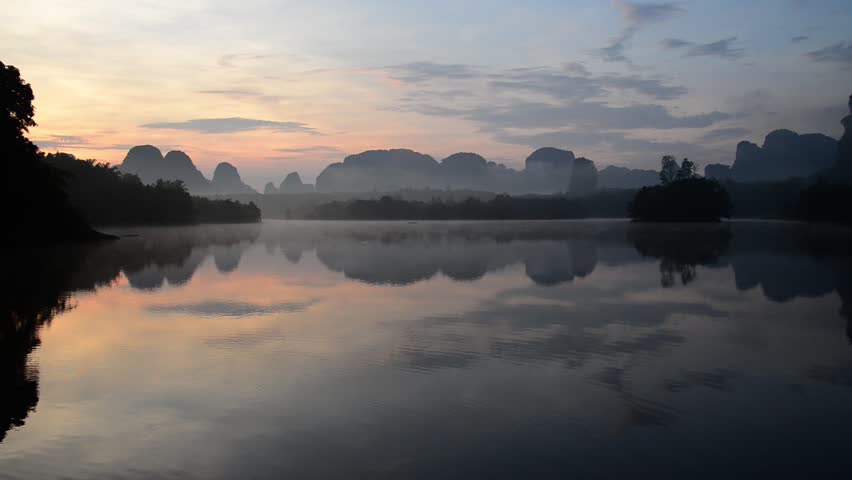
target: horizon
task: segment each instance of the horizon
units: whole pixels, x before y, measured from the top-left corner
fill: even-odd
[[[743,140],[761,144],[765,135],[776,128],[840,137],[852,70],[852,43],[847,29],[852,12],[843,1],[812,2],[787,0],[740,5],[736,2],[535,2],[522,8],[505,3],[477,2],[425,6],[378,1],[358,5],[277,7],[266,2],[196,2],[178,5],[158,1],[117,8],[109,2],[29,2],[8,12],[11,17],[0,36],[0,55],[34,87],[37,126],[29,137],[46,152],[61,151],[118,165],[132,145],[152,144],[163,151],[183,150],[208,179],[219,162],[235,164],[245,182],[259,190],[294,170],[309,184],[326,165],[365,150],[407,148],[442,159],[456,152],[473,152],[517,170],[534,149],[552,145],[606,165],[655,170],[664,153],[692,159],[701,165],[733,162],[736,143]]]

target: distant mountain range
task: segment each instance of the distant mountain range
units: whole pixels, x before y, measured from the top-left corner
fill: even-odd
[[[567,192],[581,194],[588,193],[600,188],[628,188],[657,184],[658,178],[654,171],[629,169],[622,167],[609,167],[599,172],[593,161],[582,157],[576,158],[573,152],[545,146],[535,151],[525,160],[525,168],[519,171],[486,159],[475,153],[464,152],[451,155],[439,162],[429,155],[406,149],[372,150],[346,157],[342,162],[330,164],[317,177],[316,190],[320,192],[351,192],[388,191],[410,188],[437,188],[462,189],[514,193],[548,193]]]
[[[182,180],[192,194],[218,194],[257,193],[253,188],[243,183],[237,170],[234,166],[226,162],[219,163],[215,169],[212,181],[207,179],[195,166],[189,156],[181,151],[169,151],[164,157],[159,149],[151,145],[134,146],[129,150],[124,160],[118,167],[120,171],[137,175],[145,183],[155,183],[158,179],[169,180]]]
[[[838,141],[825,135],[817,133],[803,134],[784,129],[779,129],[769,133],[765,138],[762,146],[746,141],[740,142],[737,146],[735,160],[731,166],[720,164],[710,164],[705,167],[705,176],[722,180],[730,179],[741,182],[775,181],[798,177],[805,178],[822,172],[833,166],[838,152]]]
[[[316,185],[303,183],[297,172],[290,172],[278,187],[272,182],[266,183],[264,194],[288,193],[393,191],[403,189],[462,189],[482,191],[514,193],[554,193],[565,192],[585,194],[600,188],[635,188],[658,183],[658,177],[655,171],[612,166],[598,171],[593,161],[582,157],[576,158],[573,152],[545,146],[535,151],[526,159],[525,169],[519,171],[485,159],[478,154],[465,152],[453,154],[439,162],[431,156],[407,149],[373,150],[347,156],[342,162],[329,164],[318,176]],[[169,151],[164,157],[158,148],[150,145],[132,147],[119,167],[122,172],[136,174],[144,183],[154,183],[157,179],[182,180],[193,194],[225,194],[258,193],[242,181],[236,167],[225,161],[216,166],[212,180],[208,180],[195,166],[187,154],[180,151]]]
[[[517,194],[534,193],[560,193],[587,194],[599,189],[634,189],[659,183],[657,171],[610,166],[599,171],[592,160],[574,155],[571,151],[545,147],[532,152],[526,159],[524,170],[516,170],[486,159],[476,153],[464,152],[452,154],[439,162],[431,156],[407,149],[373,150],[347,156],[343,161],[328,165],[317,177],[316,186],[303,183],[297,172],[290,172],[278,187],[270,181],[264,189],[264,194],[322,192],[335,193],[391,192],[403,189],[445,189]],[[852,179],[852,114],[843,119],[844,133],[840,141],[822,134],[801,134],[788,130],[776,130],[766,135],[762,147],[743,140],[737,146],[733,165],[711,164],[704,168],[705,177],[723,180],[730,179],[740,182],[775,181],[798,177],[805,178],[817,175]],[[197,194],[225,194],[258,193],[242,181],[236,167],[224,161],[216,167],[212,180],[207,180],[183,151],[170,151],[164,157],[159,149],[150,145],[132,147],[119,168],[123,172],[136,174],[146,183],[152,183],[159,179],[182,180],[191,192]],[[852,113],[852,96],[849,106]]]

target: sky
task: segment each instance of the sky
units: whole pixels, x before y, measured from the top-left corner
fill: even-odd
[[[780,128],[839,136],[852,81],[852,5],[848,0],[703,0],[668,2],[636,2],[627,0],[423,1],[141,0],[127,3],[110,0],[1,0],[0,61],[17,66],[34,89],[37,125],[29,137],[45,151],[61,151],[118,164],[132,145],[147,144],[185,151],[208,178],[221,160],[235,164],[246,182],[258,188],[268,181],[279,183],[289,171],[297,171],[309,183],[329,163],[368,149],[410,148],[440,159],[459,151],[472,151],[510,167],[522,168],[525,157],[537,147],[556,146],[594,160],[599,168],[609,165],[656,169],[663,154],[687,157],[701,165],[733,162],[737,141],[761,142],[769,131]]]

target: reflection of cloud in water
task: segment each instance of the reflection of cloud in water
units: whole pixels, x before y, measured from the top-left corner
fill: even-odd
[[[238,317],[279,313],[294,313],[301,312],[315,304],[316,300],[305,302],[291,302],[266,305],[244,302],[210,301],[201,303],[168,305],[155,305],[145,308],[149,312],[162,314],[167,313],[178,313],[204,317]]]

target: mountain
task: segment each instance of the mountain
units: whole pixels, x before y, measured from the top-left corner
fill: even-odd
[[[822,134],[800,134],[789,130],[782,129],[771,132],[766,136],[762,148],[751,142],[743,141],[737,145],[736,156],[730,172],[731,178],[737,181],[773,181],[796,177],[808,177],[832,166],[837,155],[838,143],[832,138]]]
[[[529,192],[540,193],[564,192],[569,190],[571,183],[571,179],[576,159],[573,152],[550,147],[544,147],[536,150],[528,156],[525,162],[524,174],[526,186]]]
[[[580,157],[574,160],[573,171],[571,177],[570,187],[568,191],[575,194],[588,194],[593,192],[597,189],[598,177],[598,172],[593,161],[583,157]]]
[[[118,167],[121,172],[135,174],[146,184],[155,183],[158,179],[183,181],[190,193],[195,194],[214,194],[257,193],[253,188],[243,183],[236,168],[229,163],[224,162],[217,165],[212,181],[208,180],[196,167],[190,157],[184,151],[170,150],[164,157],[159,149],[151,145],[132,146],[123,161]]]
[[[164,157],[159,149],[150,145],[133,146],[129,151],[123,161],[118,167],[120,171],[137,175],[146,184],[155,183],[158,179],[171,180],[182,180],[190,192],[197,193],[206,193],[211,184],[194,165],[190,157],[181,151],[171,151]]]
[[[731,166],[723,164],[707,164],[704,169],[704,175],[706,178],[720,180],[720,181],[727,180],[731,178]]]
[[[274,194],[279,193],[278,188],[276,188],[273,182],[267,182],[264,187],[264,194]]]
[[[213,178],[210,187],[210,193],[224,194],[247,193],[258,193],[253,188],[243,183],[237,170],[232,164],[225,162],[220,162],[214,170]]]
[[[477,153],[461,152],[450,155],[443,159],[438,166],[439,178],[434,186],[441,188],[466,189],[499,192],[505,192],[512,191],[517,185],[519,172],[492,161],[488,161]]]
[[[278,189],[278,193],[309,193],[314,191],[314,188],[312,184],[306,184],[302,182],[300,175],[296,172],[290,172],[281,183]]]
[[[607,189],[633,189],[640,188],[644,186],[652,186],[659,183],[659,173],[653,170],[634,169],[617,166],[608,166],[598,172],[598,188]]]
[[[460,189],[512,193],[544,193],[567,192],[572,186],[572,177],[576,168],[581,172],[574,184],[575,190],[583,192],[591,191],[595,188],[597,172],[593,162],[587,159],[578,159],[569,151],[546,147],[537,150],[527,157],[524,171],[518,171],[484,158],[476,153],[466,152],[455,153],[438,162],[433,157],[407,149],[373,150],[346,157],[343,162],[331,164],[317,176],[316,190],[320,192],[355,192],[388,191],[411,188]]]
[[[409,188],[422,188],[433,186],[439,164],[430,156],[407,149],[393,149],[391,150],[372,150],[347,156],[342,163],[333,163],[326,167],[318,176],[316,182],[316,191],[335,192],[357,192],[379,190],[388,191]]]
[[[833,169],[835,175],[839,178],[846,181],[852,180],[852,95],[850,95],[848,105],[851,113],[840,121],[844,128],[844,132],[838,144],[835,162]]]

